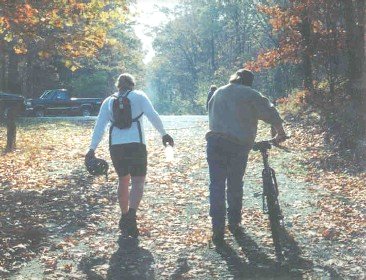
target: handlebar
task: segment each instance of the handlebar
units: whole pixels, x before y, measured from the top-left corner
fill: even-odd
[[[271,140],[267,140],[256,142],[255,142],[252,149],[255,151],[259,151],[264,152],[270,149],[271,149],[272,146],[276,146],[276,147],[280,148],[282,147],[278,144],[280,143],[275,142],[274,139],[269,139]],[[286,139],[289,139],[290,137],[291,136],[286,136]]]
[[[266,141],[262,141],[254,143],[253,150],[256,151],[267,151],[267,150],[271,149],[272,145],[274,144],[272,140],[264,140]]]

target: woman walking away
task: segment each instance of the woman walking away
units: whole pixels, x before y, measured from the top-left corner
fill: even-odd
[[[116,85],[119,91],[105,99],[102,105],[97,119],[92,138],[89,152],[87,153],[86,158],[94,157],[95,150],[102,139],[107,125],[110,124],[109,137],[109,145],[111,158],[119,179],[118,186],[118,196],[119,204],[122,214],[119,223],[119,227],[123,236],[137,237],[139,233],[136,220],[136,212],[142,198],[147,168],[147,153],[145,141],[144,128],[141,118],[144,114],[160,134],[161,134],[164,146],[168,144],[173,146],[174,142],[171,136],[167,134],[160,118],[145,93],[141,91],[134,90],[135,84],[135,80],[132,75],[125,73],[119,76]],[[129,189],[130,180],[132,185],[130,192]]]

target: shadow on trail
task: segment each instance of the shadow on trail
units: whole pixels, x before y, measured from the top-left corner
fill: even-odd
[[[63,183],[41,190],[14,189],[10,186],[4,184],[0,191],[0,213],[4,213],[0,217],[0,246],[2,253],[0,257],[0,262],[3,263],[3,267],[10,272],[16,271],[21,265],[24,262],[31,259],[41,248],[50,246],[49,239],[52,238],[61,239],[67,234],[71,234],[79,229],[87,226],[87,224],[93,222],[89,220],[91,213],[97,213],[105,206],[98,203],[100,197],[108,197],[111,202],[115,201],[109,191],[108,186],[102,187],[96,191],[92,186],[93,178],[89,176],[85,176],[83,169],[77,168],[70,174],[63,177]],[[1,271],[0,276],[5,273]],[[20,265],[14,265],[15,262]]]
[[[107,279],[115,280],[132,279],[142,279],[151,280],[155,279],[154,264],[154,258],[150,251],[143,248],[139,247],[138,240],[133,238],[126,238],[120,237],[118,241],[119,247],[118,249],[112,256],[109,263],[109,267],[107,275]]]
[[[229,269],[235,280],[236,279],[302,279],[305,270],[311,269],[313,265],[311,261],[304,260],[300,255],[301,251],[296,241],[285,231],[285,242],[286,246],[284,249],[287,260],[289,261],[283,265],[279,265],[274,259],[269,258],[269,257],[248,234],[243,231],[242,233],[235,236],[235,239],[241,249],[246,256],[248,261],[246,262],[241,259],[232,247],[227,244],[225,246],[216,248],[216,250],[227,263]]]
[[[331,279],[341,279],[340,275],[333,269],[329,267],[315,266],[312,261],[306,259],[301,256],[301,249],[295,239],[284,229],[282,236],[283,238],[283,246],[284,256],[286,260],[281,266],[275,260],[270,258],[247,233],[243,232],[235,236],[235,239],[241,249],[247,258],[247,261],[243,260],[232,247],[227,244],[221,247],[217,247],[216,250],[226,262],[229,270],[235,279],[303,279],[304,275],[322,275]],[[318,271],[314,274],[315,269]]]
[[[145,249],[140,247],[138,239],[132,238],[125,238],[120,236],[118,240],[118,247],[117,251],[113,253],[109,261],[102,257],[87,257],[81,260],[79,267],[86,275],[89,280],[100,280],[104,279],[113,280],[129,280],[134,279],[145,280],[154,280],[155,276],[154,265],[155,261],[151,252]]]

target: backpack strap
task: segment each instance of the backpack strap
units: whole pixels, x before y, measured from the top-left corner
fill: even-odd
[[[133,91],[131,90],[130,90],[120,95],[119,93],[117,96],[118,99],[120,96],[126,98],[127,98],[127,96]]]
[[[127,97],[132,91],[133,90],[129,90],[124,97],[127,98]]]
[[[109,130],[109,150],[111,148],[112,144],[112,134],[113,126],[114,128],[113,121],[112,123]]]
[[[142,133],[141,124],[139,120],[137,120],[137,123],[139,135],[140,143],[142,144],[143,143],[142,138]]]
[[[139,135],[140,143],[143,143],[142,138],[142,133],[141,124],[139,119],[143,116],[143,113],[141,113],[141,114],[137,116],[137,117],[132,120],[132,122],[137,122],[137,124]]]
[[[142,138],[142,133],[141,124],[139,119],[143,116],[143,113],[141,113],[141,114],[132,120],[132,122],[137,122],[137,126],[139,134],[140,143],[143,143]],[[112,143],[112,131],[114,127],[113,122],[112,123],[109,130],[109,148],[111,147]]]
[[[132,122],[137,122],[143,115],[143,113],[142,113],[136,117],[132,119]]]

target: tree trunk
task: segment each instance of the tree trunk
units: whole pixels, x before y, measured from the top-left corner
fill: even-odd
[[[304,82],[304,87],[311,92],[315,91],[314,90],[313,84],[312,63],[311,56],[312,58],[313,51],[311,39],[311,24],[307,10],[304,11],[302,18],[301,31],[303,38],[303,45],[302,62],[303,66]]]
[[[8,109],[6,116],[7,136],[7,140],[6,151],[11,151],[15,149],[16,145],[16,108],[12,106]]]
[[[213,31],[211,34],[210,42],[211,46],[210,57],[211,64],[212,74],[214,74],[217,68],[216,66],[215,55],[215,41]]]
[[[365,71],[364,67],[365,63],[365,52],[364,31],[365,17],[364,13],[365,9],[365,1],[361,1],[343,0],[343,6],[345,23],[348,60],[348,69],[347,73],[348,77],[348,90],[352,99],[352,107],[349,113],[353,115],[354,129],[353,134],[355,139],[350,139],[350,148],[354,149],[356,155],[366,156],[366,145],[364,141],[366,133],[366,126],[365,77]]]
[[[9,54],[9,58],[8,79],[8,89],[10,93],[15,93],[19,94],[21,90],[20,84],[19,81],[19,72],[18,70],[19,56],[12,51]]]
[[[347,50],[349,62],[348,67],[348,74],[350,82],[354,82],[362,78],[363,72],[363,68],[365,59],[364,38],[364,12],[359,13],[358,22],[357,21],[357,12],[352,0],[343,0],[344,6],[344,12],[346,32],[346,36]],[[357,6],[358,9],[362,9],[364,11],[365,6],[364,1],[356,1],[358,5]]]
[[[0,80],[0,90],[5,90],[6,86],[6,76],[7,68],[6,51],[3,42],[0,42]]]

